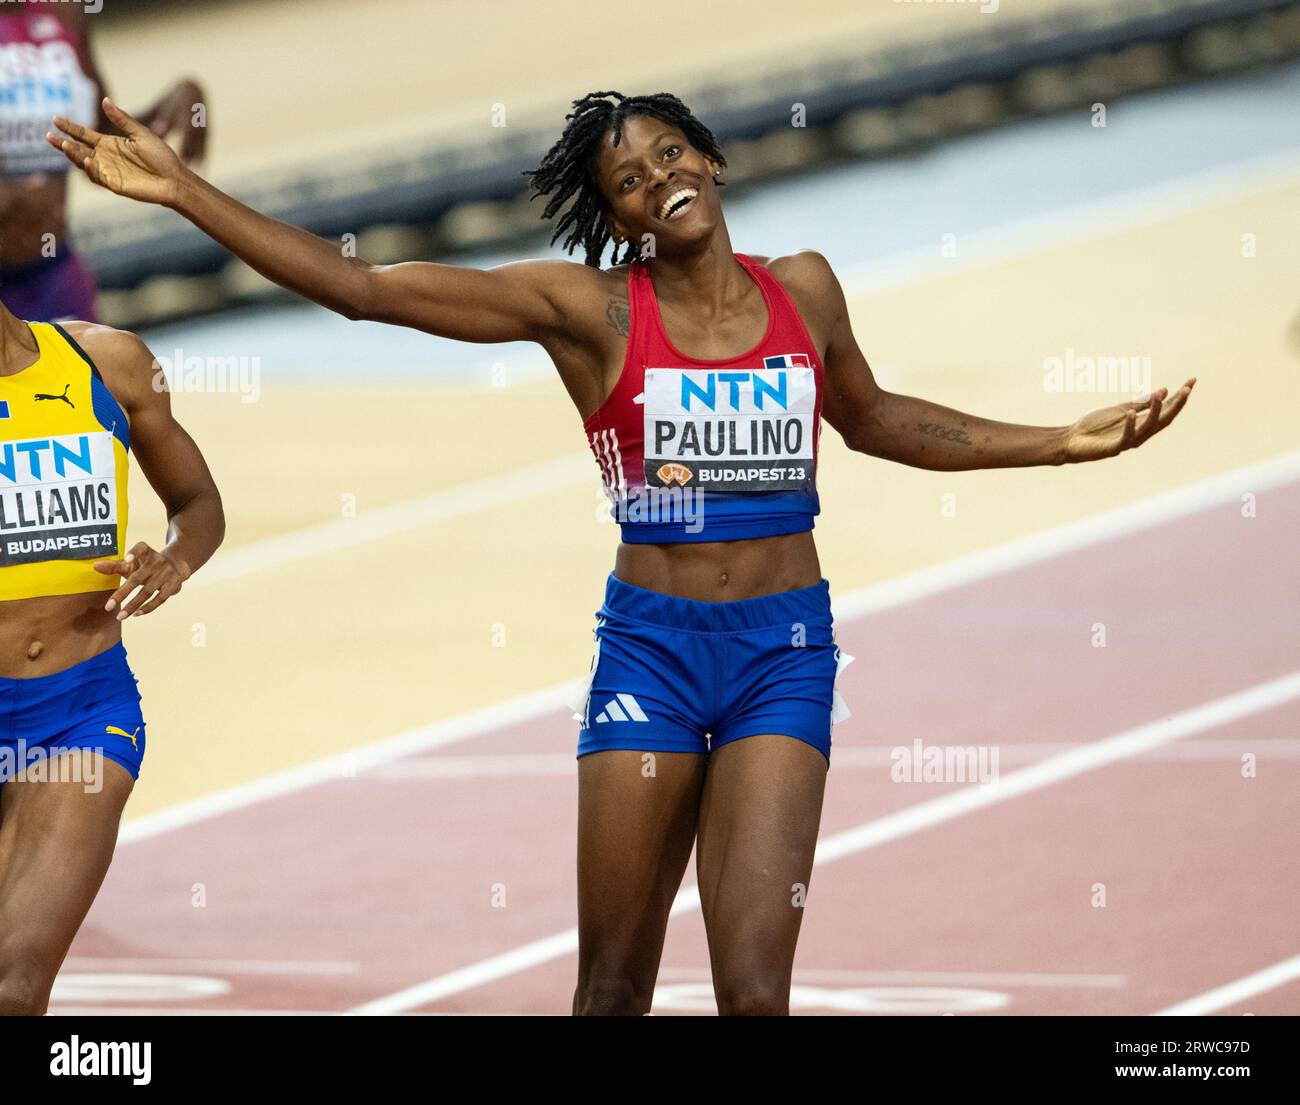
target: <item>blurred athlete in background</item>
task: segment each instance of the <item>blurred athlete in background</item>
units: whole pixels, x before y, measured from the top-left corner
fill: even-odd
[[[337,244],[265,217],[189,173],[167,145],[110,103],[106,111],[125,139],[57,119],[67,138],[49,138],[95,182],[125,196],[172,207],[266,277],[349,318],[383,321],[472,342],[534,341],[548,353],[580,415],[623,534],[596,624],[597,647],[579,735],[579,961],[574,1013],[645,1013],[650,1009],[670,909],[694,845],[717,1004],[723,1014],[787,1014],[793,960],[817,838],[835,708],[836,651],[828,592],[813,539],[820,420],[824,416],[854,450],[907,465],[943,471],[1073,463],[1112,457],[1149,440],[1181,411],[1194,385],[1091,412],[1069,426],[1037,427],[992,421],[879,388],[853,335],[844,293],[824,256],[810,251],[772,259],[733,252],[717,181],[726,163],[712,133],[673,95],[627,97],[608,91],[577,100],[562,135],[530,176],[569,252],[581,246],[587,263],[529,260],[482,271],[427,262],[377,266],[346,256]],[[612,240],[615,265],[600,268]],[[526,549],[529,533],[508,535]]]
[[[43,140],[54,114],[112,130],[99,104],[105,87],[91,48],[93,18],[78,2],[28,0],[24,3],[0,3],[0,301],[19,318],[35,321],[69,318],[96,321],[96,281],[67,240],[67,164]],[[206,148],[207,127],[193,125],[193,107],[204,99],[202,90],[193,80],[177,80],[141,118],[157,135],[181,134],[181,154],[188,162],[201,158]]]
[[[172,416],[168,390],[156,384],[157,369],[150,351],[132,334],[84,322],[28,324],[0,306],[0,1014],[43,1014],[53,981],[109,867],[122,811],[137,778],[147,742],[139,692],[122,643],[122,621],[156,611],[214,553],[225,531],[221,499],[198,447]],[[167,541],[157,552],[143,541],[126,548],[128,466],[131,452],[168,511]]]

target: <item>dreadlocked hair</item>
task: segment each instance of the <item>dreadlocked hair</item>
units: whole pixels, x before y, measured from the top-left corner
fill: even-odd
[[[682,130],[691,146],[723,168],[727,163],[712,132],[701,123],[680,99],[669,93],[627,97],[616,91],[593,92],[573,102],[574,111],[567,115],[564,131],[536,168],[523,173],[531,178],[532,196],[550,196],[541,217],[552,220],[571,199],[575,201],[560,217],[550,243],[567,234],[562,247],[571,255],[580,244],[585,250],[585,264],[599,268],[602,255],[612,236],[607,221],[608,207],[596,181],[594,167],[605,135],[612,130],[616,147],[621,141],[624,121],[633,116],[650,116]],[[641,260],[640,244],[629,242],[622,258],[615,243],[613,264]]]

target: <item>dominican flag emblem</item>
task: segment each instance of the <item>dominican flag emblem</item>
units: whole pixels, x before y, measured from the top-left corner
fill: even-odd
[[[8,403],[5,401],[0,401],[0,420],[8,419],[11,417]]]
[[[764,357],[764,369],[786,369],[798,367],[811,368],[810,360],[807,354],[789,354],[785,355]]]

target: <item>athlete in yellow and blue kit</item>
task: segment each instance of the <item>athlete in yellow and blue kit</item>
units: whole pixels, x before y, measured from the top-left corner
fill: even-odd
[[[0,1014],[40,1014],[46,1009],[54,978],[110,864],[120,818],[145,752],[145,727],[137,686],[122,643],[121,622],[157,610],[209,558],[221,541],[225,526],[219,493],[195,443],[173,417],[165,384],[148,349],[132,334],[82,322],[28,324],[0,307]],[[129,455],[133,454],[167,508],[170,528],[162,550],[127,543]]]
[[[670,909],[694,846],[717,1006],[725,1014],[786,1013],[803,898],[813,864],[835,709],[836,658],[828,594],[813,539],[818,433],[823,417],[856,452],[939,471],[1097,461],[1139,445],[1173,421],[1193,387],[1091,412],[1069,426],[1035,427],[988,420],[879,388],[853,334],[845,297],[826,258],[811,251],[770,259],[734,252],[723,212],[719,177],[727,164],[713,135],[676,96],[595,92],[580,100],[531,180],[570,253],[581,245],[587,262],[527,261],[481,270],[431,263],[376,265],[346,255],[337,245],[258,214],[185,169],[166,144],[110,103],[105,111],[125,139],[56,119],[65,136],[49,138],[96,183],[128,197],[171,206],[269,279],[351,318],[388,322],[473,342],[533,341],[545,349],[579,412],[623,533],[597,626],[598,652],[579,735],[578,966],[574,1013],[646,1013],[650,1007]],[[612,240],[615,265],[600,267]]]

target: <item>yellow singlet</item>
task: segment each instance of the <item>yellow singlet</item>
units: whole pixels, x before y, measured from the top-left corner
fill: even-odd
[[[92,570],[95,561],[119,558],[124,553],[128,506],[129,422],[106,386],[99,371],[72,338],[57,324],[29,323],[40,349],[38,362],[14,375],[0,376],[0,601],[115,590],[121,580]]]

